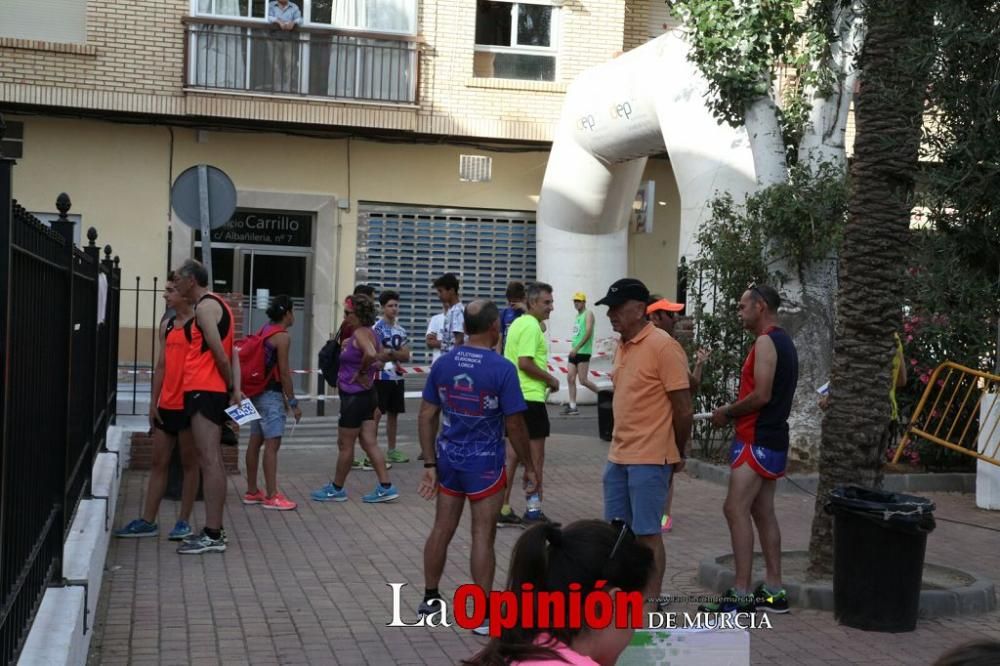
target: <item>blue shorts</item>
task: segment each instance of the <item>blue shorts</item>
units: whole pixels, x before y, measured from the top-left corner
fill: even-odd
[[[603,473],[604,505],[605,520],[621,519],[626,521],[637,536],[658,535],[661,531],[661,521],[665,502],[671,481],[673,465],[637,464],[626,465],[608,462]]]
[[[283,393],[278,391],[268,390],[251,400],[259,413],[261,418],[250,423],[250,429],[251,435],[258,435],[266,439],[279,438],[283,436],[287,417]]]
[[[787,463],[787,450],[781,451],[761,446],[748,445],[738,440],[734,440],[731,444],[729,458],[731,468],[736,468],[746,463],[758,474],[764,478],[770,480],[778,479],[784,476]]]
[[[471,501],[481,500],[502,491],[506,487],[507,481],[505,465],[502,455],[497,457],[500,462],[500,467],[474,471],[467,471],[455,469],[448,461],[446,457],[438,456],[437,463],[438,482],[440,491],[448,495],[460,497],[467,497]]]

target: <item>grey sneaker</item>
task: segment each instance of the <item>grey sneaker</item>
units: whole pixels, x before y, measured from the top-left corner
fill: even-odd
[[[224,552],[227,547],[223,536],[218,539],[212,539],[203,531],[199,534],[190,536],[183,541],[177,550],[177,554],[202,554],[208,552]]]
[[[497,527],[518,527],[523,528],[525,525],[521,517],[512,511],[508,514],[500,513],[497,520]]]
[[[560,415],[568,415],[573,411],[569,404],[564,404],[560,412]]]
[[[417,610],[418,616],[427,616],[439,612],[444,607],[442,603],[431,603],[435,601],[441,600],[441,597],[437,597],[433,599],[422,601]]]
[[[565,415],[571,416],[575,416],[580,414],[579,409],[577,408],[569,408],[565,413]]]

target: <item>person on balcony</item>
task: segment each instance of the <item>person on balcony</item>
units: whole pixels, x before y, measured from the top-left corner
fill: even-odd
[[[270,60],[272,67],[271,89],[275,92],[299,92],[298,70],[300,41],[296,30],[304,22],[299,6],[288,0],[271,0],[266,18],[272,29],[270,40]]]

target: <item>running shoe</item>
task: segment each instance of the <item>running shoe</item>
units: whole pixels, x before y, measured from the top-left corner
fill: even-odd
[[[725,593],[723,597],[716,602],[702,604],[698,606],[698,611],[706,613],[717,613],[754,612],[754,596],[751,594],[746,594],[740,595],[735,588],[729,588]]]
[[[395,450],[388,451],[386,455],[387,464],[390,463],[409,463],[409,458],[405,454],[398,450],[394,449]]]
[[[132,521],[122,528],[115,531],[114,536],[120,538],[130,538],[153,537],[158,536],[158,527],[156,523],[151,523],[140,518]]]
[[[380,482],[372,492],[362,497],[363,503],[379,503],[392,501],[398,499],[399,494],[395,487],[391,485],[387,488],[383,487]]]
[[[522,521],[525,527],[529,527],[540,524],[550,524],[557,527],[561,525],[561,523],[554,522],[545,515],[542,511],[532,512],[526,511],[522,517]]]
[[[560,412],[560,415],[564,415],[562,416],[569,415],[573,410],[569,404],[564,404]]]
[[[418,607],[417,612],[419,617],[433,614],[439,612],[444,606],[439,603],[431,603],[443,599],[439,596],[431,599],[424,599]]]
[[[262,508],[270,510],[285,511],[295,510],[297,507],[297,503],[290,500],[280,492],[276,492],[274,496],[265,499],[262,503]]]
[[[334,501],[339,502],[347,501],[348,497],[346,488],[336,489],[331,482],[321,488],[311,493],[311,499],[315,501],[324,502]]]
[[[572,416],[576,416],[580,414],[579,409],[577,408],[570,408],[569,410],[565,412],[565,415]]]
[[[248,492],[243,495],[242,502],[245,505],[254,505],[263,503],[266,497],[262,490],[259,489],[253,493]]]
[[[363,459],[354,459],[352,463],[352,469],[362,469],[364,465],[367,461],[367,457]]]
[[[360,469],[364,471],[374,471],[374,466],[372,465],[370,460],[367,457],[363,459]],[[388,460],[385,464],[387,470],[392,468],[392,464]]]
[[[490,628],[488,620],[478,627],[472,630],[473,633],[478,636],[488,636]]]
[[[177,549],[178,554],[201,554],[209,552],[224,552],[227,546],[221,535],[219,539],[214,539],[208,536],[203,530],[200,534],[186,538]]]
[[[672,529],[672,517],[668,515],[663,515],[661,522],[661,532],[670,532]]]
[[[502,510],[497,519],[497,527],[518,527],[523,528],[525,525],[521,517],[512,511],[508,513],[503,513]]]
[[[754,602],[756,609],[782,614],[789,612],[788,596],[786,590],[782,588],[776,592],[772,591],[762,582],[754,591]]]
[[[193,531],[189,523],[179,519],[175,524],[174,528],[168,533],[168,539],[172,541],[178,541],[184,539],[193,533]]]

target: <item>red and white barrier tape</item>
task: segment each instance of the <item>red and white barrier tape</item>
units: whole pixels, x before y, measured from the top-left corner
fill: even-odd
[[[396,366],[400,374],[426,374],[430,372],[430,366]],[[132,375],[152,375],[154,370],[148,369],[139,369],[137,370],[119,370],[120,373]],[[300,370],[297,369],[289,371],[293,374],[304,375],[319,374],[320,370]],[[558,363],[569,363],[568,356],[553,355],[548,358]],[[564,374],[568,374],[568,370],[566,367],[549,365],[549,370],[558,370]],[[607,373],[603,373],[592,370],[588,373],[596,377],[606,377],[611,376]],[[591,354],[591,358],[600,358],[612,356],[610,354],[604,353]]]

